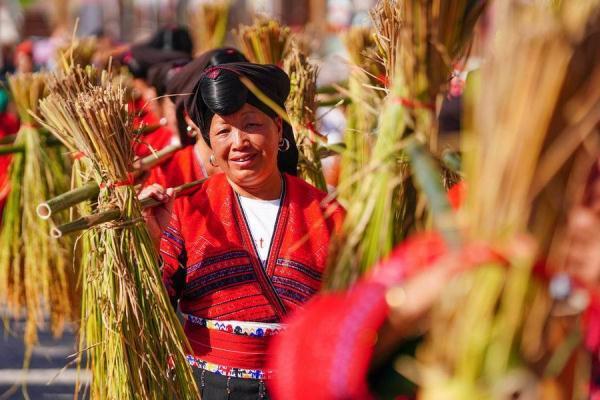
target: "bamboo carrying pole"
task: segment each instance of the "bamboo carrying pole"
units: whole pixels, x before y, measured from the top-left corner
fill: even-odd
[[[43,219],[49,219],[55,213],[71,207],[83,201],[91,199],[98,196],[100,188],[96,182],[90,182],[83,186],[69,191],[38,205],[36,209],[37,215]],[[169,158],[182,147],[179,144],[167,146],[157,152],[146,157],[133,165],[137,168],[133,173],[133,177],[137,177]]]
[[[122,217],[122,212],[116,209],[113,209],[82,217],[76,220],[51,229],[51,237],[58,239],[65,235],[88,229],[101,224],[114,221]],[[185,191],[203,183],[207,179],[203,179],[184,184],[174,188],[175,197],[177,197]],[[163,203],[150,197],[148,197],[140,200],[140,205],[142,209],[153,208]],[[91,186],[90,184],[85,186]]]

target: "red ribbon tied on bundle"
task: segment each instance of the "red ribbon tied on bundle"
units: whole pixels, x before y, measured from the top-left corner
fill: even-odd
[[[127,175],[126,179],[120,181],[114,182],[100,183],[99,187],[102,189],[107,188],[119,187],[126,186],[132,186],[135,182],[135,176],[130,172],[128,172]]]

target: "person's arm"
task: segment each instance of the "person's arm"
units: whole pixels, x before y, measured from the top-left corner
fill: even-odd
[[[416,275],[402,284],[392,287],[386,291],[386,302],[389,308],[388,318],[378,332],[378,339],[375,346],[371,366],[375,367],[385,360],[387,356],[405,340],[423,331],[426,326],[429,312],[438,299],[444,288],[460,269],[456,264],[457,260],[454,256],[449,256],[437,262],[429,268]]]
[[[159,249],[161,236],[168,225],[169,224],[173,207],[174,195],[174,191],[172,188],[166,189],[162,186],[158,184],[151,184],[151,185],[144,187],[138,195],[138,199],[141,200],[150,197],[163,203],[163,204],[143,210],[143,215],[150,235],[157,250]]]

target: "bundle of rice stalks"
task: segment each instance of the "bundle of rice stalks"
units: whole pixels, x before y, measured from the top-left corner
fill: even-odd
[[[377,136],[368,165],[354,179],[360,182],[360,187],[354,192],[342,233],[334,245],[332,253],[329,286],[335,288],[343,288],[350,284],[361,274],[390,252],[392,248],[410,233],[426,223],[427,215],[424,211],[424,199],[419,201],[419,194],[411,178],[410,155],[405,152],[406,139],[414,138],[429,148],[435,148],[435,108],[436,98],[444,89],[451,76],[452,64],[456,59],[464,56],[471,36],[474,24],[487,1],[464,0],[451,2],[440,0],[418,0],[402,1],[384,0],[379,3],[372,14],[377,32],[376,40],[390,83],[390,89],[378,122]],[[430,179],[439,179],[439,173]]]
[[[182,328],[173,310],[161,281],[158,256],[146,229],[131,177],[134,159],[132,143],[132,120],[127,108],[125,90],[111,79],[105,79],[101,86],[82,87],[74,94],[67,90],[54,92],[41,102],[42,115],[46,117],[46,110],[53,110],[54,115],[47,127],[72,151],[82,152],[86,159],[85,172],[100,188],[96,211],[119,210],[120,218],[110,223],[97,226],[84,233],[82,289],[83,295],[80,352],[86,352],[92,373],[91,396],[98,399],[171,398],[199,398],[190,367],[187,363],[184,348],[187,344]]]
[[[463,217],[465,228],[470,238],[486,240],[496,246],[506,246],[517,240],[520,245],[507,254],[507,266],[487,264],[450,285],[432,316],[432,327],[426,342],[418,354],[421,365],[425,365],[419,377],[424,399],[504,398],[503,388],[512,387],[510,394],[532,392],[534,397],[547,399],[576,398],[576,387],[586,387],[588,382],[577,382],[565,366],[579,338],[577,318],[563,326],[566,335],[550,338],[552,300],[547,288],[532,273],[537,259],[559,262],[553,254],[559,245],[555,240],[565,225],[566,215],[574,202],[575,187],[581,187],[589,168],[600,152],[600,139],[596,127],[600,119],[600,1],[552,2],[541,0],[522,2],[507,0],[498,3],[498,31],[481,74],[472,127],[465,139],[463,149],[469,190]],[[522,234],[532,235],[536,242],[535,248],[523,250]],[[549,387],[558,388],[562,395],[552,395],[545,391]]]
[[[252,63],[282,65],[288,49],[291,38],[291,32],[289,27],[281,25],[278,21],[262,18],[256,18],[253,25],[248,26],[244,25],[240,25],[238,29],[233,32],[235,37],[242,52]]]
[[[70,43],[58,48],[56,51],[56,58],[58,66],[62,71],[67,72],[76,66],[84,66],[91,65],[97,49],[97,38],[91,37],[80,38],[74,37]]]
[[[195,54],[200,54],[212,49],[222,47],[225,41],[231,5],[231,0],[212,0],[207,2],[202,2],[195,7],[190,17],[189,25],[194,36]]]
[[[284,69],[290,78],[290,93],[286,102],[286,107],[299,151],[299,176],[312,185],[326,192],[327,187],[321,164],[320,154],[324,138],[316,130],[316,82],[318,70],[297,47],[293,46],[284,62]]]
[[[30,112],[36,112],[39,99],[46,95],[46,82],[49,75],[39,73],[35,74],[19,74],[8,77],[9,86],[21,120],[21,127],[13,145],[22,147],[23,151],[15,154],[10,167],[10,192],[3,215],[0,233],[0,303],[16,318],[26,315],[25,340],[27,349],[26,364],[33,344],[37,343],[37,329],[43,327],[44,318],[49,314],[51,331],[58,337],[62,332],[66,322],[76,320],[79,310],[76,289],[76,274],[72,264],[71,251],[72,243],[68,241],[58,244],[49,237],[50,221],[42,221],[36,217],[35,210],[36,204],[69,188],[68,170],[60,148],[47,145],[48,137],[33,121]],[[58,223],[65,221],[66,215],[57,214],[56,219]]]
[[[342,153],[340,177],[338,188],[338,199],[344,205],[348,205],[354,197],[354,192],[358,189],[359,173],[367,166],[377,124],[377,118],[382,105],[382,100],[385,95],[385,72],[381,63],[377,61],[375,53],[376,49],[373,31],[365,27],[353,27],[345,34],[343,39],[352,63],[348,80],[348,88],[345,93],[351,101],[346,110],[347,122],[344,137],[345,148]]]

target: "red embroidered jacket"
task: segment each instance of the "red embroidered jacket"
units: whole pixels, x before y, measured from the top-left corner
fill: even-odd
[[[266,266],[262,266],[256,251],[238,199],[224,175],[220,173],[209,178],[199,189],[175,201],[171,221],[161,240],[161,254],[164,260],[163,279],[170,297],[178,300],[182,312],[206,319],[266,322],[280,322],[286,314],[300,307],[320,289],[322,276],[326,265],[331,237],[340,229],[345,211],[336,203],[323,204],[326,194],[297,178],[285,175],[281,205]],[[247,338],[211,331],[186,321],[185,330],[196,356],[221,365],[243,368],[262,368],[266,346],[265,338]]]
[[[170,158],[154,168],[151,169],[148,177],[144,183],[144,187],[156,183],[166,188],[179,186],[183,184],[193,182],[206,177],[195,154],[194,146],[187,146],[178,151]]]

